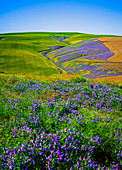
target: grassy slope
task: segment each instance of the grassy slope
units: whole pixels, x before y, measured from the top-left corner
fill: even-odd
[[[49,75],[55,73],[59,73],[59,72],[55,66],[48,60],[39,54],[38,55],[38,51],[49,49],[50,46],[61,45],[65,46],[67,44],[60,42],[50,39],[51,38],[49,37],[54,35],[51,33],[20,33],[16,34],[12,33],[14,34],[6,34],[2,35],[1,33],[0,37],[5,37],[1,40],[0,41],[0,72],[7,73],[24,73],[40,75]]]
[[[50,46],[67,46],[67,44],[62,42],[57,41],[50,38],[50,37],[57,36],[65,36],[70,38],[64,40],[66,43],[67,41],[71,44],[87,39],[94,38],[103,37],[103,35],[84,34],[80,33],[68,33],[64,32],[60,33],[38,32],[28,32],[26,33],[14,33],[0,34],[0,37],[4,37],[0,42],[0,73],[16,74],[19,73],[25,74],[26,73],[30,75],[35,75],[44,76],[51,75],[54,73],[59,74],[59,72],[55,65],[51,63],[52,62],[48,60],[39,54],[38,55],[38,51],[44,50],[50,48]],[[105,36],[109,36],[111,35],[107,35]]]
[[[65,51],[63,53],[60,49],[49,53],[47,55],[50,59],[57,63],[60,62],[61,67],[70,68],[70,69],[75,71],[76,69],[75,66],[81,63],[83,64],[81,65],[91,65],[91,64],[96,67],[98,65],[100,65],[102,69],[103,71],[104,69],[104,75],[101,76],[110,76],[109,73],[113,73],[120,72],[118,68],[120,67],[120,63],[114,64],[112,64],[110,63],[107,68],[105,63],[104,58],[103,56],[103,61],[101,58],[101,61],[100,61],[96,59],[92,60],[84,59],[83,61],[82,56],[77,58],[73,58],[73,56],[76,57],[78,56],[74,54],[75,52],[75,48],[77,49],[78,45],[79,47],[82,45],[78,44],[77,43],[81,41],[88,40],[83,44],[87,44],[89,40],[96,38],[105,37],[117,37],[113,35],[102,35],[84,34],[75,34],[77,35],[73,35],[69,38],[63,41],[67,41],[72,45],[68,45],[68,47],[64,47]],[[84,75],[87,74],[94,76],[95,75],[88,70],[86,73],[85,71],[81,69],[81,70],[76,73]],[[64,59],[65,59],[67,54],[71,54],[70,60],[65,61]],[[71,48],[74,47],[74,49]],[[101,70],[98,71],[101,72]],[[101,62],[102,60],[102,64],[101,63]],[[72,65],[76,65],[74,66]],[[77,67],[78,69],[78,66]]]
[[[81,33],[83,34],[78,34],[74,35],[68,39],[68,42],[71,44],[77,43],[77,42],[89,39],[94,38],[107,37],[118,37],[115,35],[101,35],[89,34]],[[66,39],[65,41],[67,41]]]

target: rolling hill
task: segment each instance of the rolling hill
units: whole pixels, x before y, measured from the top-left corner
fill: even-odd
[[[45,76],[65,74],[73,74],[73,75],[77,74],[87,78],[97,78],[115,76],[121,76],[122,74],[121,68],[122,67],[120,59],[122,57],[118,54],[115,60],[116,51],[110,47],[111,43],[108,48],[105,43],[101,39],[112,37],[111,42],[118,36],[108,35],[99,35],[79,33],[69,33],[65,32],[61,33],[39,32],[28,32],[26,33],[14,33],[0,34],[0,73],[7,74],[25,74],[32,75]],[[119,39],[120,47],[122,44],[122,36]],[[114,61],[110,59],[114,55]],[[117,45],[116,49],[119,47]]]

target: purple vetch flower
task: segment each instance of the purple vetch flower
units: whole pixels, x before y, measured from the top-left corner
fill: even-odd
[[[90,167],[93,168],[93,163],[92,164],[91,162]]]
[[[90,152],[88,152],[88,158],[90,156]]]
[[[92,137],[89,141],[93,141]]]
[[[87,147],[85,147],[85,151],[87,151]]]
[[[3,124],[4,126],[4,122],[0,122]]]
[[[31,152],[29,150],[28,154],[31,155]]]
[[[10,169],[14,169],[12,168],[15,166],[11,165],[9,167]]]
[[[90,160],[87,162],[90,163],[92,161]]]
[[[7,159],[7,162],[10,162],[10,159]]]
[[[40,137],[37,133],[36,135],[39,140]]]
[[[29,141],[32,143],[35,141],[31,140]]]
[[[85,157],[84,156],[83,161],[85,161]]]
[[[81,145],[83,146],[80,148],[84,149],[85,145]]]
[[[77,167],[78,169],[80,164],[78,160],[77,165]]]
[[[42,155],[43,153],[44,152],[40,152],[39,155]]]
[[[68,158],[68,161],[70,161],[70,158]]]

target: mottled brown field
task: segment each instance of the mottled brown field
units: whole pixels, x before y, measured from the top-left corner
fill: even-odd
[[[104,77],[92,79],[93,80],[97,80],[108,81],[113,82],[117,81],[117,84],[122,84],[122,75],[118,75],[116,76]]]
[[[122,37],[104,37],[102,38],[97,38],[101,41],[102,41],[105,46],[110,49],[110,51],[114,52],[116,54],[111,57],[107,59],[107,61],[112,62],[122,62]]]

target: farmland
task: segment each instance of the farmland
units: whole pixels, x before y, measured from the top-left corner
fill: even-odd
[[[18,35],[20,34],[5,35],[3,36],[5,37],[0,40],[0,72],[6,74],[14,74],[21,73],[25,74],[25,73],[29,74],[38,75],[47,75],[51,74],[56,73],[58,74],[59,72],[55,66],[48,60],[46,60],[43,56],[39,55],[39,51],[47,49],[50,49],[50,46],[58,45],[62,45],[64,46],[66,45],[62,42],[57,41],[50,39],[50,35],[46,34],[31,34],[27,33],[29,34],[24,34]],[[2,34],[1,37],[3,37]]]
[[[121,61],[121,52],[116,54],[116,50],[121,50],[121,37],[111,36],[111,40],[109,35],[99,35],[76,33],[40,33],[16,33],[6,34],[0,35],[1,38],[0,43],[0,73],[9,74],[23,74],[43,76],[47,76],[55,74],[78,74],[84,77],[89,78],[93,78],[108,77],[112,76],[121,75],[121,68],[122,70]],[[108,48],[103,41],[104,37],[105,39],[110,39],[109,44]],[[112,43],[114,44],[114,39],[118,39],[118,45],[112,48]],[[112,57],[117,58],[116,62],[114,61]]]
[[[116,54],[114,55],[108,59],[108,61],[115,62],[122,62],[122,47],[121,49],[122,45],[122,38],[120,37],[113,37],[115,38],[111,37],[106,37],[102,38],[99,38],[99,40],[103,42],[106,46],[107,47]]]
[[[119,49],[116,55],[117,45],[112,48],[111,42],[106,43],[110,36],[75,33],[13,33],[0,35],[0,123],[0,169],[25,170],[90,170],[94,169],[99,170],[121,170],[122,164],[122,152],[121,148],[122,144],[122,135],[121,131],[122,127],[122,88],[121,61],[114,62],[115,55],[120,56]],[[119,37],[111,36],[113,39]]]
[[[96,38],[94,40],[93,38],[91,39],[92,38],[84,40],[71,45],[69,45],[63,48],[55,50],[46,54],[46,56],[56,63],[59,66],[66,71],[71,74],[76,73],[82,74],[83,77],[90,78],[96,78],[113,76],[120,75],[122,74],[121,54],[120,52],[117,56],[115,49],[114,52],[110,51],[109,48],[106,47],[103,42]],[[116,44],[116,49],[121,50],[121,36],[120,38],[115,38],[120,40],[119,42],[120,44],[117,46]],[[114,60],[110,60],[113,59],[113,55],[114,56]],[[111,39],[113,40],[115,37]],[[104,38],[100,38],[100,39],[104,39]],[[105,38],[106,39],[107,39],[107,37]],[[113,43],[114,45],[114,40]],[[115,59],[116,57],[116,62]]]

